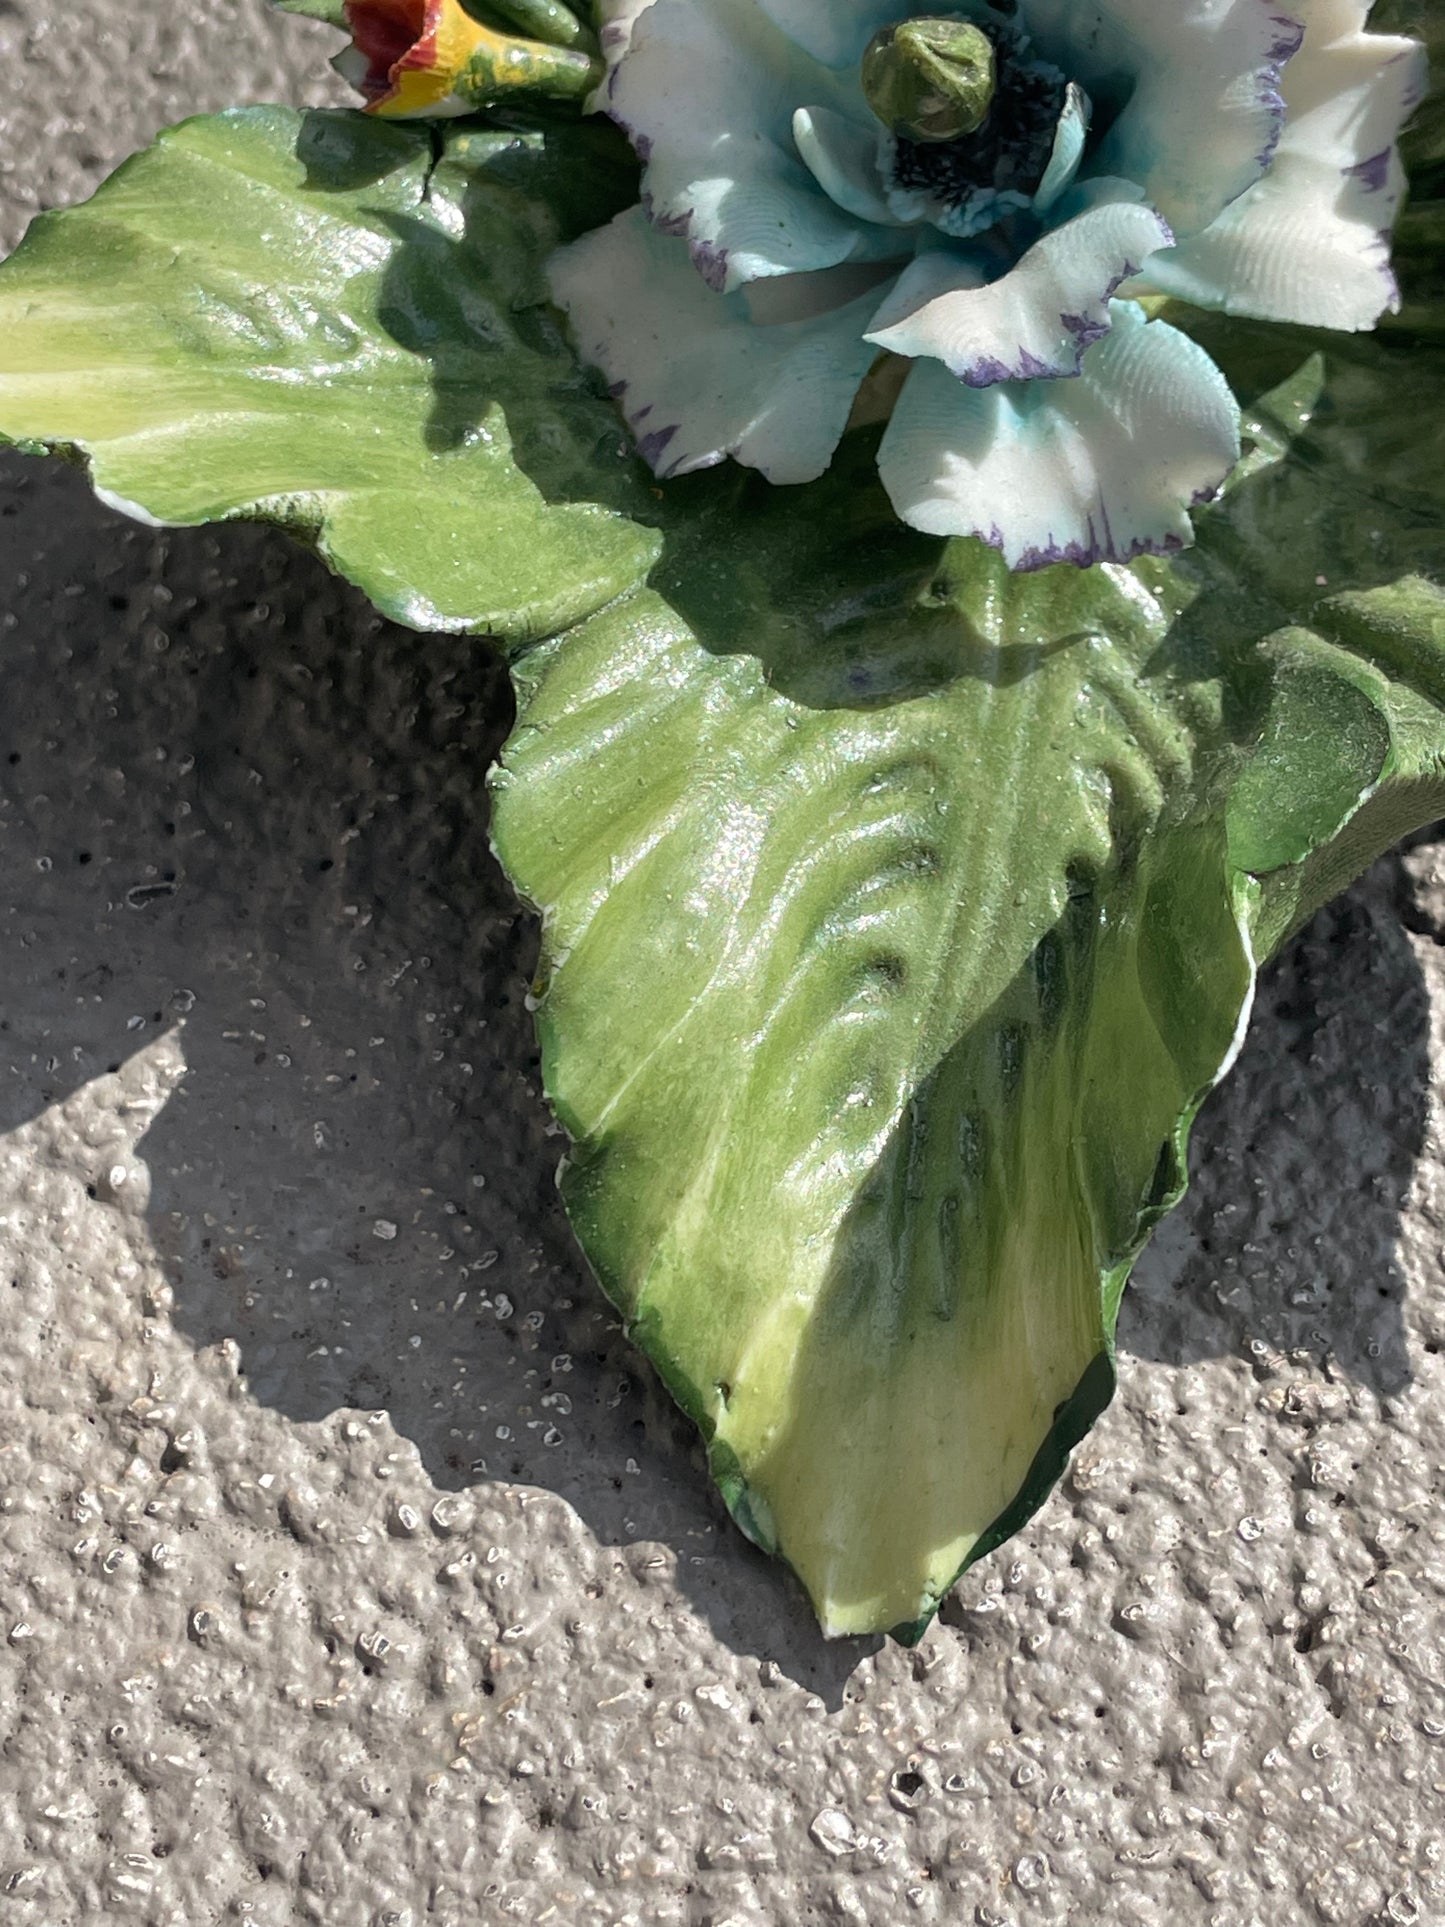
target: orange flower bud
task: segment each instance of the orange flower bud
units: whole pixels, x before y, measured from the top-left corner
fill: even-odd
[[[346,0],[345,13],[353,44],[335,61],[338,71],[365,97],[366,111],[390,118],[433,118],[470,113],[517,92],[564,98],[582,98],[596,82],[601,68],[586,54],[496,32],[472,17],[458,0]]]

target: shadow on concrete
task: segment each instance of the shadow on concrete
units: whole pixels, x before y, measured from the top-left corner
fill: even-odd
[[[0,634],[8,701],[0,756],[0,934],[5,960],[0,1130],[12,1129],[177,1026],[188,1072],[137,1148],[151,1175],[150,1223],[174,1286],[174,1320],[198,1348],[233,1337],[253,1396],[300,1423],[349,1407],[385,1410],[440,1488],[504,1479],[538,1484],[566,1499],[605,1545],[660,1542],[675,1554],[678,1588],[726,1644],[775,1664],[833,1707],[870,1641],[826,1646],[792,1577],[741,1539],[711,1485],[695,1435],[625,1339],[576,1249],[554,1189],[562,1143],[542,1103],[527,995],[537,939],[489,852],[485,776],[512,716],[507,679],[482,644],[394,629],[285,539],[261,529],[155,533],[114,517],[59,465],[0,456],[0,564],[15,622]]]
[[[1399,859],[1391,855],[1343,897],[1320,912],[1262,977],[1250,1031],[1230,1078],[1205,1106],[1192,1136],[1190,1193],[1143,1256],[1123,1300],[1119,1325],[1120,1351],[1176,1364],[1227,1353],[1258,1359],[1291,1354],[1334,1368],[1384,1398],[1403,1389],[1410,1377],[1404,1322],[1405,1281],[1396,1258],[1402,1208],[1426,1133],[1429,1108],[1428,995],[1401,918]]]

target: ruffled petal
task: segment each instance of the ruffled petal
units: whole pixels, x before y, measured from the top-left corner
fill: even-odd
[[[815,0],[758,0],[760,7],[786,36],[824,65],[837,70],[857,68],[870,39],[879,29],[919,9],[910,7],[906,0]]]
[[[932,535],[977,534],[1002,552],[1012,569],[1032,569],[1063,560],[1083,565],[1182,548],[1192,536],[1188,508],[1216,492],[1239,456],[1239,411],[1221,373],[1197,343],[1162,322],[1147,322],[1135,303],[1115,303],[1110,332],[1090,350],[1079,379],[1002,385],[979,391],[954,380],[939,362],[921,361],[909,377],[879,449],[879,468],[885,488],[902,520]]]
[[[856,218],[886,226],[904,226],[890,208],[878,167],[880,129],[876,123],[870,128],[824,107],[801,107],[793,115],[792,129],[795,146],[819,186],[837,206]]]
[[[1299,46],[1302,32],[1295,8],[1278,0],[1026,0],[1023,16],[1038,49],[1090,92],[1097,108],[1119,109],[1090,164],[1095,172],[1135,180],[1180,236],[1204,229],[1224,207],[1264,174],[1284,126],[1281,73]]]
[[[654,0],[595,0],[600,50],[606,71],[605,79],[587,102],[587,111],[606,111],[612,75],[629,49],[635,22]]]
[[[792,117],[800,103],[840,109],[850,96],[835,77],[791,43],[750,0],[656,0],[635,23],[630,47],[609,88],[609,110],[629,133],[644,163],[644,202],[662,231],[686,239],[695,266],[710,287],[727,292],[756,277],[818,270],[849,261],[889,258],[899,252],[896,231],[869,225],[844,212],[822,191],[793,146]]]
[[[1064,105],[1055,133],[1048,165],[1033,198],[1034,209],[1041,214],[1047,213],[1074,182],[1082,160],[1092,113],[1092,105],[1087,94],[1073,81],[1066,88]]]
[[[1204,232],[1144,266],[1147,285],[1200,305],[1236,314],[1346,330],[1370,329],[1386,310],[1399,308],[1399,293],[1390,264],[1390,233],[1407,183],[1395,144],[1403,123],[1423,95],[1427,73],[1423,49],[1407,39],[1364,34],[1354,24],[1364,8],[1347,0],[1332,0],[1311,14],[1304,46],[1285,72],[1286,128],[1269,174],[1237,200]]]
[[[1377,0],[1289,0],[1289,9],[1318,46],[1338,39],[1346,35],[1362,31]]]
[[[817,305],[840,291],[837,279],[809,276],[768,285],[766,311],[750,309],[747,294],[721,295],[710,291],[693,271],[685,245],[658,232],[636,207],[553,255],[547,269],[554,299],[568,312],[582,355],[606,373],[644,458],[660,478],[680,475],[733,457],[778,484],[810,481],[825,471],[843,431],[857,390],[877,353],[861,336],[877,296],[868,292],[818,314]],[[843,294],[854,294],[844,270]]]
[[[1173,237],[1158,211],[1131,198],[1133,191],[1125,182],[1108,185],[1119,198],[1085,211],[1040,238],[1008,273],[981,286],[977,261],[938,251],[919,257],[906,268],[872,320],[868,338],[878,347],[909,357],[933,357],[968,387],[1079,374],[1088,348],[1109,332],[1113,291]]]

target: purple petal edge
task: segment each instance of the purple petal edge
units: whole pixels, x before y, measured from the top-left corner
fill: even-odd
[[[1051,544],[1046,548],[1033,548],[1024,552],[1013,568],[1013,573],[1030,573],[1065,562],[1084,569],[1105,562],[1126,563],[1146,554],[1171,554],[1183,550],[1186,544],[1183,538],[1171,533],[1155,541],[1141,538],[1120,549],[1113,545],[1100,543],[1090,517],[1090,543]]]
[[[1012,368],[995,357],[983,357],[957,375],[966,387],[981,389],[1011,380],[1062,379],[1076,378],[1081,374],[1083,359],[1088,349],[1109,334],[1112,324],[1108,317],[1108,308],[1120,285],[1141,272],[1140,264],[1125,261],[1119,274],[1107,285],[1100,298],[1104,306],[1104,320],[1095,323],[1085,314],[1061,313],[1060,322],[1073,339],[1076,355],[1074,366],[1050,366],[1023,349],[1018,367]],[[1159,223],[1162,234],[1161,248],[1173,246],[1175,237],[1161,216]]]
[[[1264,147],[1256,157],[1261,176],[1267,171],[1274,158],[1283,135],[1287,113],[1281,86],[1282,68],[1299,52],[1305,37],[1305,26],[1290,16],[1276,13],[1270,16],[1276,35],[1267,53],[1267,64],[1259,75],[1258,103],[1270,114],[1270,131]]]
[[[677,425],[673,424],[635,437],[638,453],[655,474],[661,475],[660,459],[663,453],[677,433]]]
[[[1387,186],[1393,149],[1388,147],[1375,154],[1344,169],[1345,175],[1357,181],[1369,192],[1380,192]]]
[[[1102,530],[1096,526],[1093,514],[1088,519],[1089,538],[1087,542],[1048,543],[1045,547],[1036,546],[1025,550],[1010,571],[1017,574],[1032,573],[1047,567],[1068,563],[1082,569],[1104,562],[1126,563],[1146,554],[1170,554],[1179,552],[1187,546],[1184,538],[1170,533],[1156,541],[1142,538],[1122,547],[1115,541],[1106,510],[1101,510]],[[1006,547],[1006,539],[996,522],[989,530],[977,529],[970,533],[1002,553]]]
[[[641,197],[641,204],[648,220],[659,233],[686,242],[693,265],[706,285],[717,294],[726,292],[729,251],[710,242],[693,239],[691,231],[691,217],[683,213],[658,213],[651,196],[644,190]]]

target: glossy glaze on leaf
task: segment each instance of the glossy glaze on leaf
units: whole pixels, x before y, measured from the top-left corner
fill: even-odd
[[[708,1439],[715,1475],[742,1526],[794,1564],[829,1630],[919,1632],[956,1571],[1026,1519],[1113,1387],[1112,1325],[1131,1260],[1181,1188],[1188,1123],[1243,1035],[1257,963],[1382,847],[1445,809],[1445,624],[1439,448],[1445,357],[1428,293],[1378,340],[1189,320],[1249,402],[1248,455],[1226,504],[1200,518],[1200,547],[1181,560],[1011,578],[989,550],[901,529],[874,479],[875,433],[855,431],[820,482],[781,490],[732,469],[652,484],[542,301],[545,252],[628,203],[636,187],[595,129],[457,135],[438,166],[425,135],[267,109],[179,129],[82,210],[44,220],[0,279],[0,431],[82,451],[105,489],[161,520],[268,514],[300,528],[393,615],[497,632],[515,652],[519,721],[496,781],[496,841],[520,888],[545,914],[539,1015],[548,1088],[572,1139],[564,1191],[604,1286]]]
[[[562,237],[570,188],[557,181],[545,137],[470,131],[438,166],[431,134],[335,115],[261,107],[183,123],[125,165],[87,205],[38,220],[0,277],[0,429],[10,440],[80,450],[100,492],[163,523],[263,517],[296,528],[392,618],[428,629],[489,629],[516,637],[551,633],[610,600],[644,576],[656,550],[651,534],[593,504],[593,448],[620,437],[610,411],[572,364],[540,302],[539,259]],[[571,153],[605,195],[614,149],[590,133]]]
[[[1313,592],[1302,606],[1237,568],[1238,530],[1281,485],[1266,449],[1196,563],[1012,579],[982,548],[901,542],[859,473],[842,472],[808,518],[789,523],[778,496],[743,488],[711,519],[712,573],[684,552],[667,601],[636,597],[519,663],[519,728],[496,783],[498,847],[548,920],[540,1021],[549,1091],[575,1141],[563,1189],[586,1248],[675,1393],[711,1438],[714,1470],[744,1529],[795,1565],[829,1631],[920,1630],[957,1570],[1036,1504],[1112,1388],[1112,1327],[1120,1288],[1147,1230],[1180,1194],[1187,1123],[1238,1047],[1260,958],[1349,874],[1407,826],[1440,810],[1445,603],[1422,583],[1349,600]],[[1394,670],[1407,648],[1427,667],[1428,694]]]

